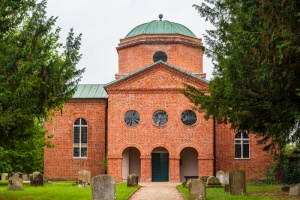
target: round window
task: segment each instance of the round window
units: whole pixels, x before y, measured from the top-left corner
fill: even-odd
[[[154,53],[153,57],[153,61],[156,62],[162,60],[160,61],[167,62],[167,54],[165,52],[161,51],[158,51]]]
[[[197,116],[196,116],[195,112],[194,112],[191,110],[185,110],[181,115],[181,119],[182,123],[188,126],[191,126],[195,124],[197,120]]]
[[[152,119],[155,125],[158,126],[164,126],[168,121],[168,116],[166,112],[162,110],[158,110],[156,111],[155,111],[152,117]]]
[[[133,110],[130,110],[126,112],[124,116],[124,122],[129,126],[135,126],[139,123],[140,119],[140,117],[138,112]]]

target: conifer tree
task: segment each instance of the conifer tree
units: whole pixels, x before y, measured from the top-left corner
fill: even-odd
[[[2,0],[0,3],[0,147],[3,153],[5,150],[10,156],[14,151],[21,152],[21,141],[33,144],[32,140],[37,140],[37,133],[43,141],[43,136],[39,127],[41,122],[49,117],[53,111],[60,109],[65,101],[70,99],[75,91],[84,69],[75,69],[81,57],[79,52],[81,41],[81,35],[75,36],[73,30],[70,31],[64,46],[59,41],[59,36],[60,28],[55,27],[56,17],[47,18],[45,9],[46,7],[46,0],[39,3],[33,0]],[[36,150],[34,146],[23,144],[24,151]],[[43,152],[43,147],[39,150]]]
[[[300,1],[296,0],[287,1],[253,0],[207,0],[200,5],[193,5],[197,11],[214,25],[215,29],[207,31],[205,39],[207,45],[205,53],[213,59],[214,65],[214,76],[209,83],[209,95],[187,85],[183,93],[193,102],[198,110],[206,112],[206,119],[212,116],[220,123],[230,123],[233,130],[246,131],[262,137],[260,142],[264,144],[265,150],[274,149],[278,145],[283,145],[293,140],[299,140],[300,133],[299,126],[300,99],[299,95],[300,80]]]

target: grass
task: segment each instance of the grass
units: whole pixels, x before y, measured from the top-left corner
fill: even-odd
[[[297,197],[290,197],[289,198],[288,193],[281,192],[281,186],[277,185],[270,185],[260,186],[248,185],[247,188],[247,195],[243,196],[234,196],[224,192],[224,188],[223,187],[213,188],[207,188],[206,190],[206,194],[207,200],[295,200],[299,198]],[[182,185],[178,185],[177,188],[178,189],[183,193],[187,200],[189,200],[188,187],[183,187]]]
[[[24,189],[20,191],[11,191],[7,189],[8,181],[0,181],[0,200],[59,200],[68,200],[73,199],[88,200],[92,199],[92,195],[91,188],[78,188],[75,182],[69,181],[55,181],[50,184],[46,184],[43,186],[37,187],[33,187],[28,183],[24,183]],[[139,187],[127,187],[127,183],[117,183],[116,186],[117,200],[125,200]]]
[[[69,181],[55,181],[50,184],[46,184],[42,187],[31,187],[28,182],[24,184],[24,190],[20,191],[9,191],[7,188],[7,181],[0,181],[0,200],[66,200],[73,199],[88,200],[92,199],[92,193],[90,188],[78,188],[75,182]],[[247,195],[243,196],[234,196],[224,192],[224,188],[221,187],[217,188],[207,188],[206,191],[207,200],[294,200],[298,199],[297,197],[293,198],[288,196],[288,193],[281,192],[281,185],[267,185],[263,186],[247,185]],[[126,183],[117,183],[116,186],[117,196],[117,200],[126,200],[139,187],[130,187],[128,188]],[[187,200],[189,200],[188,189],[187,187],[182,187],[182,185],[178,185],[177,187],[185,196]]]

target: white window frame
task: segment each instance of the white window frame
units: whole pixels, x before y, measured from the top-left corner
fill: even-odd
[[[243,133],[245,132],[239,132],[235,135],[234,144],[234,159],[246,159],[250,159],[251,155],[250,157],[250,139],[248,135],[249,134]],[[249,153],[249,157],[243,157],[243,147],[244,145],[248,145]],[[240,146],[241,156],[240,158],[238,157],[236,157],[236,145],[239,145]],[[237,138],[237,135],[240,133],[241,133],[241,138]],[[244,138],[244,136],[245,135],[248,137]],[[241,141],[239,142],[236,141]]]
[[[73,158],[86,158],[88,157],[88,125],[85,119],[84,118],[78,118],[74,121],[73,126],[73,149],[72,154]],[[86,143],[82,143],[82,128],[83,128],[86,127]],[[75,143],[75,128],[79,128],[79,143]],[[79,156],[77,156],[75,157],[74,154],[75,148],[79,148]],[[82,156],[82,148],[86,148],[86,156]],[[75,122],[79,119],[80,121],[79,125],[76,125]],[[86,123],[86,125],[81,124],[83,119]]]

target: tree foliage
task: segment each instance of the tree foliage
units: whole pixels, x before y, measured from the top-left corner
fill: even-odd
[[[206,118],[213,116],[220,123],[230,123],[233,129],[250,132],[264,138],[259,141],[265,145],[265,150],[274,149],[279,144],[280,146],[293,140],[299,140],[299,122],[300,100],[298,88],[300,88],[300,17],[300,0],[280,0],[276,1],[264,0],[206,0],[206,3],[194,6],[197,11],[214,25],[215,29],[207,31],[205,38],[207,45],[205,53],[214,60],[214,77],[209,83],[209,95],[187,85],[184,93],[195,105],[198,110],[206,112]]]
[[[2,150],[11,153],[21,147],[25,150],[31,151],[34,146],[21,145],[20,141],[31,143],[33,139],[39,141],[38,136],[43,137],[36,126],[51,115],[51,111],[57,110],[61,108],[64,102],[70,99],[75,91],[84,69],[76,69],[76,65],[79,61],[81,57],[79,50],[81,42],[81,35],[75,36],[73,30],[70,31],[64,46],[58,41],[60,29],[54,27],[57,18],[53,17],[47,18],[45,9],[46,5],[46,1],[37,4],[34,0],[4,0],[0,2],[0,146]]]

